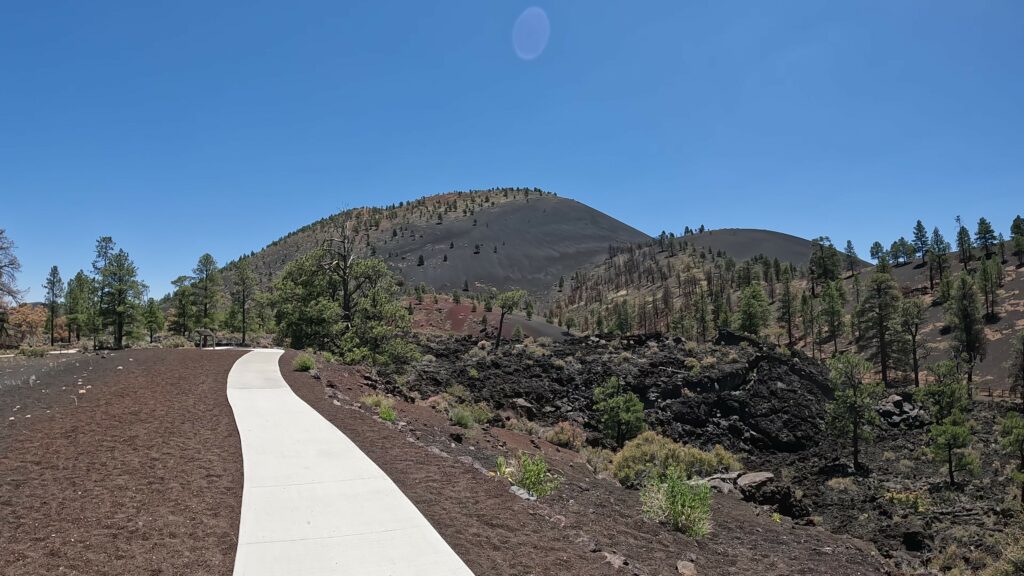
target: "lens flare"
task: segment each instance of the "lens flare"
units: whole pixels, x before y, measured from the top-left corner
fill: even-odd
[[[513,31],[513,43],[517,56],[524,60],[533,60],[542,54],[546,46],[550,35],[550,23],[544,10],[538,7],[528,7],[516,20]]]

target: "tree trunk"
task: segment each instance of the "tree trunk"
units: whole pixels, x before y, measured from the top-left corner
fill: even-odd
[[[499,323],[496,340],[495,347],[496,351],[499,347],[501,342],[502,337],[503,323],[506,313],[506,312],[503,308],[499,318]]]
[[[947,450],[947,464],[950,487],[956,485],[954,474],[953,461],[953,450],[951,446]]]
[[[242,320],[241,326],[242,330],[242,345],[245,345],[246,341],[246,308],[245,301],[243,298],[242,307],[242,316],[241,320]]]
[[[916,344],[916,336],[912,336],[911,343],[912,341],[912,365],[914,372],[914,377],[915,387],[920,387],[919,374],[919,365],[918,350]]]
[[[860,468],[859,457],[860,453],[859,438],[859,419],[855,418],[852,426],[853,430],[852,444],[853,448],[853,464],[855,473]]]

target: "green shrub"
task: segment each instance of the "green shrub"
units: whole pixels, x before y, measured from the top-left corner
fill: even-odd
[[[512,475],[512,479],[514,484],[528,491],[536,497],[542,497],[551,493],[560,485],[560,479],[549,472],[548,465],[541,454],[534,456],[524,452],[520,452],[518,458],[517,465]]]
[[[389,407],[393,407],[394,401],[390,398],[381,394],[371,394],[360,397],[360,402],[373,408],[379,410],[386,406]]]
[[[556,445],[574,450],[578,450],[582,445],[585,438],[584,431],[578,426],[569,422],[559,422],[544,435],[544,439],[549,442]]]
[[[397,415],[393,405],[389,404],[384,404],[379,409],[379,417],[383,420],[387,422],[395,422]]]
[[[637,487],[643,484],[648,478],[657,477],[674,468],[687,478],[710,475],[719,472],[740,469],[740,464],[737,458],[723,448],[716,446],[712,452],[706,452],[690,446],[684,446],[654,432],[645,432],[630,442],[615,456],[612,466],[612,472],[622,485],[629,487]]]
[[[614,457],[614,453],[606,449],[585,446],[580,450],[588,466],[592,469],[595,474],[600,474],[609,471]]]
[[[470,391],[462,384],[455,384],[448,387],[445,392],[453,399],[459,402],[468,402],[472,399]]]
[[[685,473],[673,467],[658,477],[650,479],[644,486],[641,492],[642,511],[644,516],[652,521],[667,522],[673,529],[685,533],[693,538],[701,538],[709,532],[711,513],[711,490],[706,482],[689,482]]]
[[[891,490],[884,495],[884,499],[898,507],[918,513],[928,511],[931,507],[931,502],[927,492],[921,491],[903,491]]]
[[[18,354],[26,357],[33,358],[41,358],[47,356],[47,350],[44,348],[28,347],[18,349]]]
[[[297,356],[294,360],[292,366],[294,371],[303,372],[309,372],[315,368],[315,360],[311,355],[303,353]]]
[[[612,377],[606,384],[596,387],[594,391],[595,408],[600,429],[616,446],[620,446],[644,430],[645,426],[644,421],[643,405],[638,396],[625,388],[616,377]]]
[[[492,418],[493,414],[485,404],[478,403],[476,404],[460,404],[450,407],[449,412],[449,418],[452,424],[464,428],[468,429],[472,427],[476,424],[482,424],[487,422]]]
[[[540,436],[542,431],[541,427],[537,424],[527,419],[520,419],[512,418],[505,424],[505,428],[514,431],[525,434],[529,436]]]
[[[160,348],[171,349],[194,347],[194,343],[187,339],[179,335],[174,335],[163,338],[160,342]]]

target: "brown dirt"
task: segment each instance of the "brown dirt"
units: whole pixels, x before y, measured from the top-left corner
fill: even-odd
[[[348,436],[397,483],[477,576],[630,574],[643,575],[675,575],[677,560],[694,560],[701,575],[732,574],[796,575],[861,575],[885,573],[882,562],[870,544],[815,528],[795,525],[787,519],[772,520],[765,510],[730,496],[716,496],[713,505],[713,531],[699,542],[640,517],[638,494],[594,475],[578,454],[507,429],[486,427],[467,431],[450,426],[446,417],[426,405],[396,400],[399,425],[384,423],[357,402],[362,395],[373,392],[357,369],[327,364],[320,367],[321,381],[290,369],[295,352],[287,352],[281,359],[282,374],[298,395]],[[542,451],[550,466],[565,479],[556,493],[535,502],[526,502],[508,492],[508,483],[487,474],[499,454],[510,456],[517,450]]]
[[[64,574],[228,575],[233,568],[242,482],[240,443],[225,392],[227,373],[241,351],[137,350],[98,356],[77,356],[54,367],[45,362],[17,369],[19,381],[0,390],[0,574],[22,576]],[[38,374],[31,386],[26,371]]]
[[[413,330],[418,333],[468,335],[484,337],[481,325],[481,317],[486,316],[488,320],[487,337],[493,338],[496,333],[499,320],[499,312],[485,313],[481,304],[476,312],[472,312],[472,305],[465,300],[456,305],[448,295],[438,295],[436,304],[433,295],[426,295],[423,303],[417,304],[411,297],[403,304],[412,305],[413,313],[411,320]],[[548,323],[537,314],[529,321],[524,315],[513,313],[506,316],[503,328],[503,337],[508,338],[513,335],[517,327],[523,331],[524,336],[537,338],[544,337],[559,341],[566,336],[562,328]]]

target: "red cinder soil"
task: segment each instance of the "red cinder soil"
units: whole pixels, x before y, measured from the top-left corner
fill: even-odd
[[[96,355],[76,356],[52,367],[46,362],[17,368],[18,380],[0,390],[0,574],[24,576],[63,574],[227,575],[232,573],[242,486],[242,464],[239,440],[225,392],[227,373],[241,351],[132,350]]]
[[[320,362],[321,381],[290,369],[295,352],[288,352],[281,358],[281,373],[299,396],[348,436],[397,483],[477,576],[626,574],[660,576],[678,575],[677,561],[692,561],[702,576],[736,574],[783,575],[872,575],[885,573],[880,557],[870,544],[810,527],[796,525],[784,518],[777,522],[761,509],[731,496],[714,495],[712,533],[699,542],[641,517],[638,495],[592,473],[579,454],[508,429],[483,427],[468,431],[450,425],[445,415],[422,403],[411,403],[395,398],[398,424],[384,423],[358,401],[362,395],[374,392],[357,369]],[[508,481],[493,477],[496,456],[512,457],[518,450],[539,451],[564,481],[555,493],[530,503],[510,493]]]

